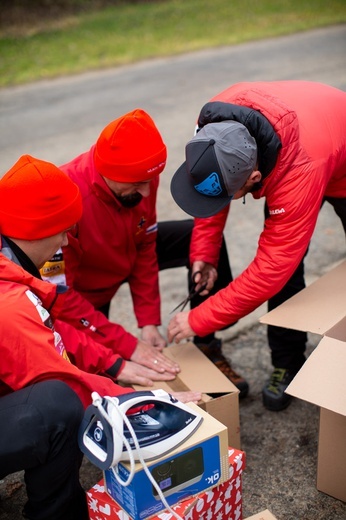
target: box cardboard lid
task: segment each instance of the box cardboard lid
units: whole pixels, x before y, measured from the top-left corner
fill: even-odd
[[[248,517],[244,520],[277,520],[277,518],[267,509],[250,517]]]
[[[177,362],[181,366],[181,371],[173,382],[154,382],[154,386],[148,387],[133,385],[136,390],[152,390],[155,388],[161,388],[168,392],[177,392],[189,390],[202,392],[207,394],[212,393],[237,393],[240,391],[231,382],[193,343],[189,342],[169,346],[164,350],[164,354],[171,359]]]
[[[286,392],[291,395],[299,398],[342,415],[346,415],[346,380],[345,376],[346,358],[346,343],[337,339],[325,336],[322,339],[288,387]]]
[[[346,315],[345,297],[346,293],[346,260],[319,279],[272,311],[260,318],[260,322],[265,324],[279,326],[323,335]]]

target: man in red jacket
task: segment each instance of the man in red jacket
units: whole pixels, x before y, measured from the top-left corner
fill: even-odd
[[[160,175],[166,165],[167,149],[152,118],[143,109],[135,109],[113,121],[103,129],[95,144],[88,150],[60,168],[80,187],[83,200],[83,215],[77,225],[69,234],[69,242],[41,271],[43,278],[55,283],[63,283],[70,286],[66,298],[64,319],[80,330],[84,331],[113,352],[119,357],[118,369],[124,360],[130,360],[152,371],[165,369],[168,373],[176,368],[164,363],[163,349],[166,343],[158,328],[161,323],[158,271],[162,269],[182,266],[189,267],[189,246],[193,223],[192,219],[179,221],[157,222],[156,203]],[[141,333],[140,340],[117,323],[108,320],[110,302],[123,282],[128,282],[132,297],[134,310]],[[222,235],[220,241],[221,250],[219,266],[220,275],[213,289],[213,293],[229,284],[232,278],[225,244]],[[220,354],[214,362],[239,387],[243,395],[247,390],[247,383],[235,372]],[[194,338],[197,344],[206,355],[217,346],[220,351],[220,341],[212,334]],[[192,308],[204,300],[206,296],[194,298]]]
[[[28,499],[24,511],[26,518],[33,520],[88,520],[85,494],[79,482],[79,469],[82,459],[77,442],[77,435],[84,408],[91,403],[91,393],[95,391],[102,395],[120,395],[132,390],[116,385],[110,374],[107,378],[102,375],[114,362],[108,348],[103,360],[98,345],[90,338],[58,320],[64,305],[64,288],[41,280],[39,270],[61,245],[67,244],[67,233],[82,215],[82,200],[78,186],[53,164],[25,155],[0,179],[0,394],[0,478],[18,470],[24,470]],[[83,369],[88,362],[83,355],[85,349],[98,351],[98,361],[93,368],[94,373],[88,373]],[[200,397],[200,393],[187,393],[176,397],[197,401]]]
[[[186,161],[177,171],[172,179],[171,190],[176,203],[188,213],[196,217],[190,257],[194,270],[207,271],[216,251],[209,251],[210,236],[220,236],[224,227],[232,199],[238,199],[250,192],[256,200],[265,196],[265,225],[259,240],[256,256],[244,272],[224,289],[190,312],[179,313],[169,323],[168,338],[177,342],[194,334],[207,334],[243,317],[268,300],[270,310],[304,288],[304,268],[303,263],[321,206],[326,201],[332,204],[346,231],[346,93],[327,85],[302,81],[237,83],[219,94],[203,107],[198,118],[198,132],[186,147]],[[281,410],[288,406],[290,398],[284,391],[305,360],[306,333],[274,327],[268,327],[268,338],[275,370],[263,390],[263,404],[270,410]]]

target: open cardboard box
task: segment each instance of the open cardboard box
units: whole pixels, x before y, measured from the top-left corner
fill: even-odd
[[[346,451],[345,447],[346,431],[346,379],[345,375],[346,361],[346,260],[280,306],[268,313],[260,319],[261,323],[310,332],[323,336],[320,342],[286,390],[288,394],[305,400],[321,407],[319,437],[317,479],[317,489],[338,499],[346,501]]]
[[[164,382],[156,382],[153,387],[147,387],[132,385],[137,390],[151,390],[160,388],[168,392],[178,392],[190,390],[203,392],[202,401],[199,406],[223,424],[228,427],[228,440],[229,446],[241,450],[240,443],[239,395],[237,387],[231,383],[205,355],[191,342],[187,342],[179,345],[173,345],[166,348],[164,352],[167,356],[178,363],[181,367],[181,371],[174,381]]]

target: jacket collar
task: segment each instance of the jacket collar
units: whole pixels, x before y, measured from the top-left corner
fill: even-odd
[[[0,280],[15,283],[28,288],[41,300],[44,306],[50,313],[54,319],[58,316],[62,308],[65,298],[64,294],[59,294],[58,286],[42,280],[39,274],[34,274],[30,272],[22,266],[16,253],[15,255],[5,237],[0,236]],[[12,254],[9,253],[9,248],[12,252]]]

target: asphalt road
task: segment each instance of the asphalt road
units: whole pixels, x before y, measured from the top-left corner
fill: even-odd
[[[153,116],[168,146],[168,165],[161,177],[158,207],[159,219],[187,218],[175,204],[169,194],[169,184],[172,174],[184,159],[184,146],[192,136],[196,118],[202,105],[218,92],[238,81],[296,79],[325,82],[346,91],[346,26],[342,25],[274,39],[193,53],[172,58],[147,61],[131,66],[90,73],[13,88],[0,90],[0,177],[24,152],[60,165],[89,148],[109,121],[136,107],[144,108]],[[294,402],[286,411],[276,414],[265,411],[261,404],[261,387],[271,369],[263,326],[257,325],[257,317],[266,311],[264,307],[222,334],[226,353],[252,384],[250,396],[241,403],[242,444],[248,458],[248,468],[244,476],[244,518],[268,507],[281,520],[346,520],[346,505],[316,491],[314,486],[318,427],[318,410],[306,403]],[[235,203],[225,231],[234,275],[238,274],[253,257],[263,219],[263,204],[250,200],[245,204]],[[322,209],[306,263],[307,280],[311,281],[345,256],[345,239],[340,223],[329,207]],[[19,520],[21,504],[25,497],[21,473],[0,483],[0,520]],[[185,295],[185,274],[183,270],[169,270],[160,275],[162,298],[163,327],[164,331],[172,309]],[[133,319],[129,295],[125,287],[117,296],[117,305],[112,308],[112,317],[136,333],[137,329]],[[85,486],[92,485],[99,474],[86,463],[82,476]],[[314,347],[316,338],[311,338],[310,348]]]

